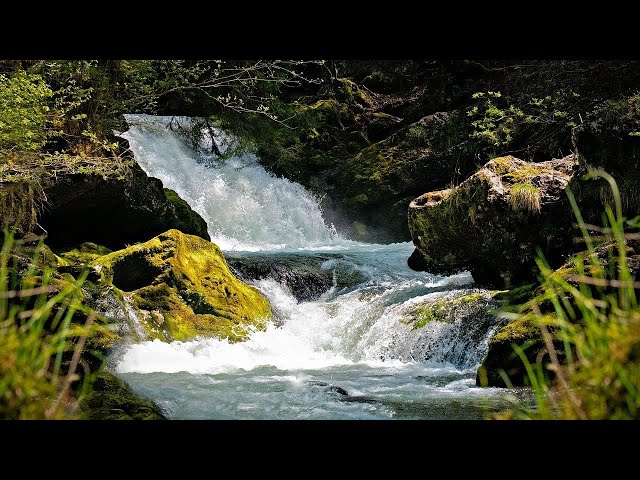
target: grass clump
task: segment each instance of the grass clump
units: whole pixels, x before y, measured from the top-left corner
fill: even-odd
[[[532,185],[524,183],[516,183],[511,188],[509,198],[509,203],[514,210],[524,210],[532,212],[540,212],[541,206],[541,195],[539,189]]]
[[[90,388],[93,378],[84,356],[86,343],[101,327],[94,321],[96,316],[82,305],[82,292],[79,288],[84,278],[72,282],[52,277],[52,271],[35,267],[42,245],[38,245],[33,254],[33,263],[18,277],[15,273],[18,268],[8,264],[11,258],[18,260],[15,251],[16,244],[11,234],[5,231],[0,262],[0,419],[51,419],[76,418],[78,403]]]
[[[640,419],[640,307],[637,302],[640,284],[636,279],[640,262],[640,217],[629,221],[623,218],[618,186],[611,176],[602,172],[591,172],[592,176],[603,177],[610,185],[615,206],[606,205],[604,228],[585,224],[572,194],[568,192],[587,250],[584,254],[575,256],[570,267],[571,275],[556,275],[540,255],[538,262],[541,273],[541,294],[530,302],[530,312],[523,314],[512,314],[516,321],[524,321],[535,326],[540,330],[546,349],[546,355],[539,355],[536,361],[529,361],[521,346],[512,346],[524,364],[536,399],[536,410],[524,414],[527,418],[598,419]]]

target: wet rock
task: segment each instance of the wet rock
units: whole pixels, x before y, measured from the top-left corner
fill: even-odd
[[[336,386],[331,386],[329,390],[343,396],[348,396],[348,392],[344,389],[342,387]]]
[[[269,301],[256,289],[242,282],[231,273],[219,248],[214,244],[195,236],[184,234],[177,230],[170,230],[146,242],[123,249],[98,258],[91,263],[92,267],[102,267],[101,274],[103,284],[115,286],[142,313],[140,317],[150,336],[168,341],[189,339],[199,335],[215,336],[233,341],[245,339],[250,328],[264,329],[271,316]]]
[[[564,158],[535,163],[526,162],[510,156],[493,159],[458,187],[426,193],[411,202],[408,213],[409,227],[416,250],[408,263],[413,269],[446,274],[469,270],[477,282],[502,288],[534,278],[536,250],[540,246],[550,264],[559,265],[572,247],[573,237],[571,210],[565,197],[565,189],[578,170],[578,162],[574,154]]]
[[[338,386],[327,384],[329,383],[318,381],[311,381],[308,385],[322,387],[326,390],[330,392],[336,393],[342,396],[347,396],[349,395],[347,391],[343,388]]]
[[[94,383],[92,391],[89,395],[80,405],[80,411],[84,418],[91,420],[166,420],[165,416],[159,407],[152,401],[134,393],[126,383],[109,372],[104,371],[99,374]]]
[[[452,323],[458,320],[469,318],[470,320],[483,317],[495,306],[492,293],[484,290],[468,290],[467,289],[447,293],[434,299],[428,299],[412,307],[408,315],[403,321],[408,324],[411,324],[413,329],[423,328],[431,322],[437,322]]]
[[[283,255],[276,254],[261,256],[235,256],[227,258],[228,265],[238,277],[246,281],[257,280],[271,278],[278,282],[287,285],[291,292],[298,301],[311,301],[317,299],[333,286],[333,274],[331,270],[322,269],[321,265],[326,261],[328,257],[290,254]]]
[[[42,188],[47,200],[37,221],[48,233],[47,243],[52,246],[80,244],[84,242],[92,242],[112,248],[121,248],[126,245],[145,240],[173,228],[209,240],[206,222],[172,191],[163,189],[161,180],[147,176],[138,164],[133,164],[122,178],[104,178],[98,175],[80,174],[64,175],[46,180]]]

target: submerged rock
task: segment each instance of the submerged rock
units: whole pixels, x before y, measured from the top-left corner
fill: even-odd
[[[322,264],[327,261],[328,257],[296,254],[274,254],[262,257],[250,256],[235,255],[226,259],[232,271],[242,279],[247,281],[271,278],[280,283],[285,283],[297,301],[308,301],[317,300],[320,296],[331,288],[333,284],[333,271],[321,268]]]
[[[174,228],[189,234],[197,235],[206,240],[210,239],[205,221],[171,190],[164,189],[160,180],[147,175],[135,162],[122,178],[116,177],[105,178],[94,174],[73,174],[44,179],[43,192],[47,200],[37,221],[48,234],[49,245],[75,245],[89,241],[112,248],[121,248],[127,244],[145,240],[164,231]]]
[[[80,412],[85,419],[94,420],[166,420],[165,416],[157,405],[152,401],[132,392],[128,385],[111,373],[104,371],[99,374],[94,382],[92,391],[89,395],[80,405]]]
[[[408,213],[409,227],[416,249],[409,260],[409,266],[414,269],[447,274],[469,269],[477,282],[503,288],[535,277],[533,270],[536,248],[541,247],[551,265],[561,263],[563,255],[570,251],[573,238],[571,211],[563,193],[579,167],[575,156],[536,163],[526,162],[510,156],[493,159],[480,170],[456,187],[424,194],[411,202]]]
[[[263,329],[272,315],[268,300],[256,289],[237,279],[230,271],[218,246],[196,236],[184,234],[177,230],[170,230],[144,243],[131,246],[96,259],[90,265],[99,269],[104,283],[111,284],[124,293],[124,297],[139,310],[140,318],[148,333],[153,337],[168,341],[189,339],[199,335],[214,336],[234,341],[245,339],[250,328]]]
[[[308,384],[314,387],[320,387],[324,390],[328,392],[340,394],[338,395],[342,396],[349,396],[348,392],[343,388],[339,386],[329,384],[325,382],[317,381],[312,381]]]

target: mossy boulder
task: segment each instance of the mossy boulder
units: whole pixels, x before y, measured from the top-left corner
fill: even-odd
[[[510,384],[514,386],[528,385],[528,376],[523,362],[512,346],[517,345],[523,348],[528,361],[533,364],[540,360],[544,363],[548,362],[548,356],[544,342],[532,308],[532,302],[535,298],[536,306],[542,314],[552,314],[555,308],[546,296],[542,285],[535,288],[533,284],[528,284],[500,294],[494,298],[502,302],[501,310],[519,314],[516,319],[511,321],[498,330],[488,343],[488,350],[479,368],[475,382],[480,386],[507,386],[502,374],[507,376]],[[597,273],[590,261],[589,252],[580,252],[552,273],[552,277],[559,277],[574,287],[580,288],[578,277],[581,271],[591,276]],[[628,242],[626,254],[629,268],[634,279],[640,277],[640,242],[633,240]],[[595,253],[605,270],[610,268],[609,263],[615,256],[610,243],[596,248]],[[550,330],[559,360],[563,360],[564,347],[561,341],[554,336],[553,328]],[[579,314],[575,321],[580,322],[579,308],[575,305],[573,296],[564,296],[564,300]],[[640,299],[640,289],[636,289],[636,296]]]
[[[439,322],[452,323],[464,317],[478,317],[483,315],[489,311],[495,303],[491,300],[493,296],[491,292],[484,290],[463,290],[459,291],[455,291],[448,295],[443,296],[435,301],[430,301],[424,302],[416,306],[412,311],[410,316],[403,321],[411,323],[413,329],[422,328],[432,322]]]
[[[269,301],[257,289],[237,279],[231,272],[218,246],[197,236],[188,235],[174,229],[157,236],[142,244],[137,244],[96,259],[91,263],[92,267],[100,269],[103,283],[112,284],[123,293],[125,299],[138,309],[140,318],[150,336],[168,341],[189,339],[200,335],[227,338],[232,342],[246,338],[250,328],[264,329],[271,316]]]
[[[189,234],[197,235],[206,240],[210,239],[205,221],[172,191],[164,191],[161,180],[147,176],[140,166],[134,163],[126,169],[122,176],[103,177],[95,174],[70,174],[42,179],[42,189],[47,201],[37,221],[48,234],[47,243],[52,246],[72,246],[87,242],[92,242],[111,248],[121,248],[128,244],[148,239],[164,231],[174,228]]]
[[[407,240],[406,205],[425,188],[439,188],[455,180],[457,176],[470,174],[474,167],[471,154],[464,148],[468,145],[464,140],[468,134],[462,125],[463,114],[457,111],[447,112],[437,112],[423,117],[381,140],[365,148],[339,166],[336,182],[338,196],[358,220],[358,224],[375,225],[371,232],[363,235],[362,229],[350,228],[348,232],[350,237],[365,241],[375,241],[381,226],[394,233],[378,240],[389,241]],[[378,120],[388,118],[378,113],[372,117]]]
[[[411,201],[408,214],[409,227],[416,249],[409,260],[410,267],[417,270],[449,274],[468,269],[477,282],[500,288],[508,287],[535,278],[534,266],[537,247],[541,248],[551,265],[560,265],[572,247],[573,236],[571,210],[565,197],[565,189],[577,170],[578,164],[574,155],[535,164],[509,156],[494,159],[457,187],[427,193]]]
[[[107,371],[102,371],[94,380],[92,392],[81,403],[79,408],[82,418],[92,420],[166,420],[165,416],[157,405],[152,401],[134,393],[126,383]]]

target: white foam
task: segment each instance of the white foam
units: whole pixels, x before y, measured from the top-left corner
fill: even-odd
[[[180,134],[168,129],[172,117],[163,117],[131,114],[125,117],[131,128],[120,135],[127,139],[137,161],[146,173],[163,181],[164,187],[174,189],[197,212],[205,219],[213,242],[219,245],[223,250],[254,251],[264,250],[324,248],[355,243],[341,238],[331,226],[325,225],[317,199],[300,185],[283,178],[274,177],[260,165],[255,156],[248,154],[217,162],[213,156],[199,155],[204,162],[198,163],[195,153]],[[189,121],[183,118],[181,122]]]
[[[255,284],[268,298],[275,312],[281,317],[283,324],[277,327],[272,323],[263,331],[253,331],[246,342],[231,344],[224,340],[208,338],[184,342],[163,343],[157,340],[131,345],[121,358],[117,368],[119,372],[180,372],[218,374],[269,366],[284,370],[305,370],[358,364],[388,368],[424,360],[428,357],[414,359],[424,345],[429,346],[431,355],[446,363],[446,353],[453,348],[452,342],[460,342],[460,332],[464,326],[436,322],[417,332],[401,321],[408,308],[430,297],[442,295],[447,292],[440,292],[411,296],[443,282],[421,281],[413,278],[395,283],[388,281],[376,286],[368,282],[360,287],[331,299],[321,298],[316,301],[299,303],[287,288],[271,279],[261,280]],[[461,343],[457,349],[463,353],[473,348],[477,340],[469,338],[469,345]],[[478,360],[472,355],[472,362]]]

